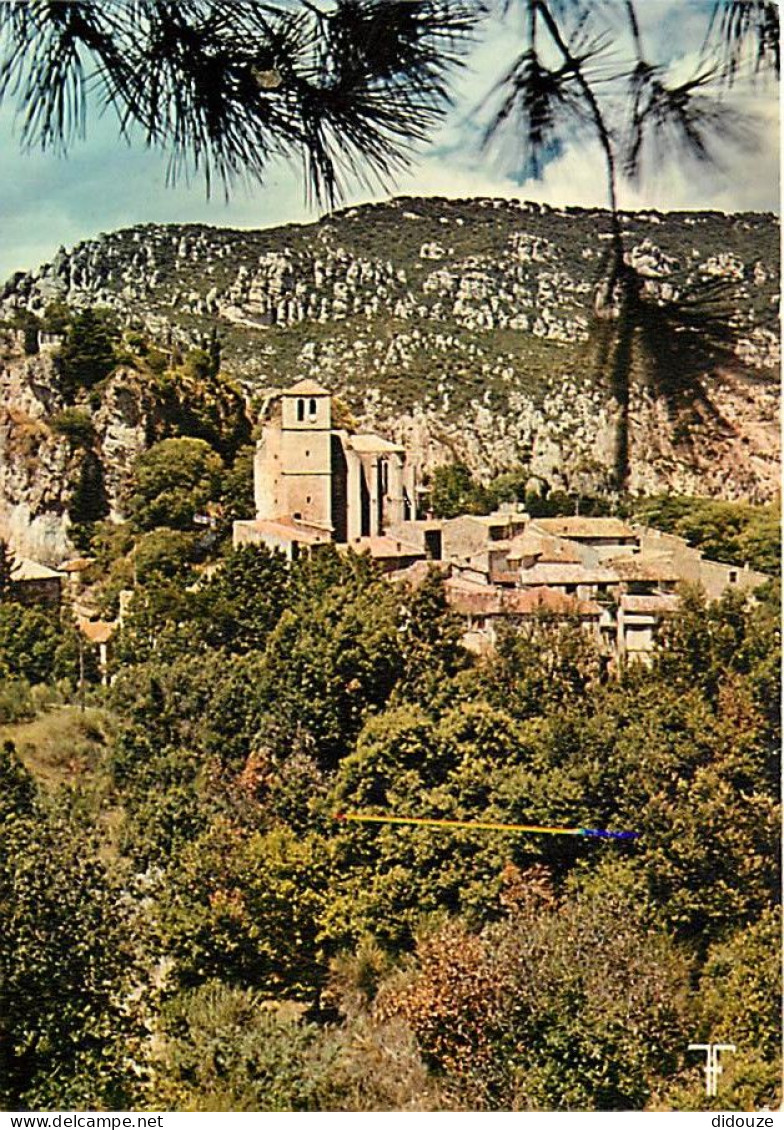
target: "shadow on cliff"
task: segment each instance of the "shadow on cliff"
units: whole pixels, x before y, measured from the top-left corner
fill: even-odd
[[[614,460],[615,483],[622,489],[627,484],[629,469],[631,391],[636,387],[647,388],[655,398],[663,401],[673,427],[672,442],[689,444],[691,426],[705,423],[721,435],[735,435],[734,424],[721,412],[711,392],[711,385],[725,370],[750,380],[759,379],[755,371],[737,354],[738,343],[748,332],[741,319],[740,311],[744,302],[737,280],[722,278],[703,278],[680,286],[674,298],[664,300],[644,291],[644,279],[631,267],[625,264],[611,290],[600,282],[597,287],[595,309],[588,342],[588,358],[595,380],[608,389],[618,405]]]

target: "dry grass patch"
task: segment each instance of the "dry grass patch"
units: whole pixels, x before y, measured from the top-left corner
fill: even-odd
[[[19,757],[41,786],[48,789],[93,778],[100,764],[104,750],[114,734],[115,722],[110,712],[90,707],[83,712],[76,706],[61,706],[40,714],[31,721],[11,723],[0,726],[0,743],[9,740],[14,742]]]

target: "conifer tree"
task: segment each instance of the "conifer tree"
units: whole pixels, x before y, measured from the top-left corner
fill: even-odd
[[[10,599],[13,591],[13,578],[12,576],[15,564],[14,559],[7,542],[3,539],[0,539],[0,602],[5,601]]]

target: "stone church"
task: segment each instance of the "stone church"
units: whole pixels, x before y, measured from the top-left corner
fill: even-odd
[[[413,468],[407,466],[405,449],[371,433],[360,433],[334,426],[332,394],[312,380],[303,379],[280,395],[257,443],[254,467],[255,520],[234,523],[234,544],[264,544],[295,557],[299,547],[311,547],[327,541],[346,545],[382,536],[389,527],[413,519],[415,490]]]

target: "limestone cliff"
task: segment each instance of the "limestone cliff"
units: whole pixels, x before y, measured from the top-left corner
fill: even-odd
[[[554,486],[581,491],[604,489],[610,480],[619,407],[596,365],[591,326],[609,238],[609,216],[600,210],[561,209],[499,200],[456,200],[400,199],[338,213],[315,223],[261,231],[222,230],[196,225],[147,225],[96,237],[27,275],[17,275],[0,290],[0,317],[25,309],[39,314],[55,298],[77,307],[102,305],[164,343],[199,344],[217,325],[225,369],[241,381],[248,401],[258,404],[265,391],[313,375],[337,393],[361,423],[407,443],[422,471],[449,458],[462,457],[483,477],[523,464]],[[627,258],[672,339],[660,348],[656,324],[642,342],[652,359],[633,373],[629,404],[629,487],[640,492],[672,491],[766,500],[778,487],[778,224],[772,215],[646,212],[623,216]],[[5,359],[3,371],[0,530],[14,531],[49,560],[63,547],[67,524],[63,483],[72,457],[46,424],[59,406],[50,357]],[[110,505],[116,511],[132,460],[150,438],[156,391],[121,371],[103,389],[93,417]],[[705,352],[677,350],[681,327],[665,320],[679,308],[705,318]],[[672,372],[655,370],[667,343]],[[731,330],[714,349],[722,323]]]
[[[67,510],[82,454],[53,427],[64,405],[51,349],[44,349],[37,356],[27,357],[6,337],[0,358],[0,536],[11,542],[17,552],[54,566],[74,552],[68,533],[71,522]],[[122,493],[126,487],[134,459],[149,445],[150,426],[156,411],[155,402],[133,371],[120,365],[106,383],[92,417],[97,455],[103,469],[103,481],[109,513],[118,518],[122,514]]]

